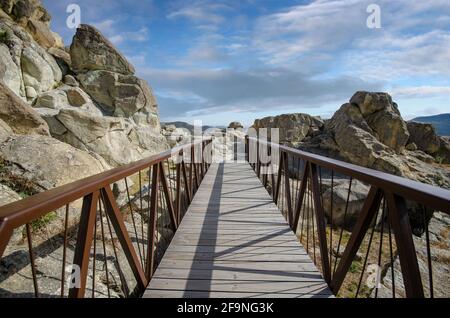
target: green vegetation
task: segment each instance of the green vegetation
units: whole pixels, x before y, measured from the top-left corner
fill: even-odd
[[[0,43],[5,43],[7,42],[9,37],[7,31],[2,29],[0,29]]]
[[[41,229],[56,219],[57,219],[58,216],[56,212],[54,210],[53,212],[49,212],[49,213],[29,223],[33,232],[35,232]]]
[[[360,273],[361,269],[362,271],[362,266],[360,262],[358,261],[353,261],[350,267],[349,271],[352,273]]]

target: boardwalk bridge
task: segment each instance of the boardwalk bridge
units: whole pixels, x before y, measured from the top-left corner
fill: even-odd
[[[247,137],[242,139],[232,135],[234,147],[232,158],[211,163],[214,141],[209,139],[176,148],[170,151],[35,195],[0,208],[0,254],[1,258],[0,297],[159,297],[300,297],[434,297],[433,249],[427,223],[434,210],[450,214],[450,191],[321,156]],[[421,228],[425,244],[425,253],[417,247],[416,228]],[[12,243],[18,231],[23,237],[22,243]]]

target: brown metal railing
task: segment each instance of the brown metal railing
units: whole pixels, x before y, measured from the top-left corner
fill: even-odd
[[[183,217],[209,166],[202,154],[194,161],[194,154],[201,154],[212,140],[203,141],[182,146],[145,159],[38,194],[0,208],[0,297],[86,297],[124,297],[137,296],[145,289],[153,274],[156,266]],[[66,272],[68,263],[78,266]],[[18,234],[19,238],[14,245],[10,241]]]
[[[279,208],[305,248],[321,271],[326,281],[335,294],[345,297],[435,297],[434,264],[437,255],[433,253],[428,224],[434,211],[450,214],[450,191],[385,173],[362,167],[288,147],[253,138],[246,136],[245,141],[246,157]],[[269,156],[276,151],[279,155],[279,165],[270,160],[261,161],[261,154]],[[417,235],[413,235],[413,230],[424,237],[424,252],[419,252],[415,244],[419,244]],[[368,269],[374,265],[377,271],[376,275]],[[448,290],[439,296],[449,297]],[[444,266],[448,267],[448,261],[444,261]],[[372,286],[372,278],[376,279]],[[263,167],[267,172],[262,173]]]

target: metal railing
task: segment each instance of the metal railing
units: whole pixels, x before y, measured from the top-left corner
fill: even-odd
[[[0,207],[0,297],[138,297],[145,289],[210,165],[203,151],[212,142],[208,140],[179,147],[134,163],[74,182],[5,206]],[[433,211],[450,214],[450,191],[280,145],[245,137],[245,156],[311,257],[334,293],[344,297],[425,297],[443,296],[436,291],[435,265],[438,258],[428,225]],[[261,158],[270,158],[272,153],[279,156],[279,161],[262,161]],[[202,153],[199,160],[193,160],[196,153]],[[237,144],[233,149],[237,160]]]
[[[305,248],[321,271],[324,278],[334,293],[343,297],[435,297],[434,264],[439,255],[433,252],[434,247],[430,240],[429,221],[435,211],[450,215],[450,191],[385,173],[284,146],[246,136],[245,141],[246,159],[251,165]],[[279,161],[270,160],[271,154],[277,152]],[[444,259],[441,265],[448,269],[450,260]],[[439,296],[450,297],[447,290]],[[423,245],[423,251],[418,248],[419,243]],[[425,238],[418,242],[420,234]]]
[[[183,217],[209,167],[203,155],[194,160],[194,154],[202,153],[212,140],[203,140],[199,142],[182,146],[145,159],[38,194],[0,208],[0,297],[128,297],[139,296],[144,290],[153,275],[156,266]],[[18,233],[19,237],[15,245],[10,242]]]

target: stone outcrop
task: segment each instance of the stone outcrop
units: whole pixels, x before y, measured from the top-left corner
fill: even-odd
[[[72,60],[72,67],[74,71],[78,73],[95,70],[109,71],[126,75],[134,74],[135,71],[133,66],[129,63],[123,55],[117,51],[114,47],[97,29],[89,25],[80,25],[74,38],[70,49],[70,53]]]
[[[279,139],[280,143],[287,144],[293,146],[298,146],[300,142],[304,141],[306,137],[313,136],[322,129],[324,122],[318,117],[311,116],[307,114],[296,113],[294,114],[288,114],[276,116],[266,117],[262,119],[256,119],[252,127],[257,130],[261,128],[267,128],[268,138],[271,138],[271,132],[270,128],[279,128]]]
[[[103,166],[99,161],[87,153],[48,136],[32,135],[28,136],[15,136],[11,137],[0,146],[0,156],[4,162],[1,172],[1,179],[9,184],[15,182],[17,189],[24,185],[33,192],[38,192],[68,183],[103,171]]]
[[[331,189],[331,182],[327,182],[330,180],[324,180],[322,185],[324,208],[327,218],[331,218],[331,204],[333,207],[333,225],[335,226],[352,228],[363,206],[365,200],[369,191],[369,187],[358,180],[352,180],[350,195],[348,190],[350,185],[349,180],[343,179],[335,179],[333,182],[333,189]]]
[[[170,146],[172,148],[179,145],[187,143],[191,141],[193,137],[191,132],[186,128],[178,128],[174,125],[173,124],[169,124],[167,125],[163,125],[162,130],[162,132]]]
[[[414,143],[417,147],[417,149],[422,151],[436,158],[436,161],[443,163],[450,163],[450,152],[449,137],[442,137],[437,134],[435,128],[430,124],[414,122],[408,122],[408,129],[410,133],[410,143]]]
[[[69,183],[149,156],[167,149],[169,144],[161,133],[157,103],[152,91],[145,81],[135,76],[133,67],[97,29],[86,25],[80,26],[70,48],[66,49],[60,36],[50,30],[50,16],[39,0],[0,0],[0,205],[7,204],[27,196]],[[32,228],[37,269],[39,273],[40,295],[59,295],[62,248],[60,237],[65,213],[64,208],[49,212],[52,218],[37,222],[43,229]],[[16,229],[0,261],[0,297],[27,296],[32,283],[24,226]],[[109,277],[115,281],[106,287],[103,261],[97,263],[96,297],[106,296],[109,288],[112,297],[123,297],[116,259],[110,257],[114,252],[111,242],[107,241]],[[161,256],[173,234],[166,221],[159,219],[157,255]],[[124,183],[120,181],[112,185],[117,204],[122,207],[129,201]],[[81,205],[79,200],[70,204],[69,228],[77,229]],[[132,234],[134,221],[142,228],[146,227],[139,211],[131,224],[130,215],[124,212],[125,225]],[[122,271],[127,281],[133,281],[132,272],[126,269]],[[136,192],[134,179],[130,177],[127,185]],[[67,259],[73,258],[73,249],[67,249]],[[161,210],[160,217],[168,218]],[[92,284],[92,277],[88,277],[88,284]],[[122,258],[120,262],[125,265],[126,260]],[[145,186],[139,191],[146,192]],[[139,239],[132,237],[133,243]]]
[[[424,130],[415,132],[412,124],[408,125],[402,118],[396,104],[388,94],[383,93],[358,92],[321,126],[316,123],[311,125],[311,118],[296,114],[271,117],[255,121],[254,127],[280,128],[280,142],[311,152],[335,158],[358,165],[382,171],[439,187],[450,188],[450,172],[434,164],[440,154],[441,158],[447,158],[445,150],[448,145],[445,138],[435,136],[432,131],[426,134]],[[423,226],[423,211],[419,206],[409,205],[410,220],[414,230],[420,230]],[[352,217],[356,217],[362,203],[359,199],[363,197],[364,190],[362,186],[360,191],[352,191],[350,204]],[[344,191],[347,187],[342,184],[342,189],[336,187],[338,194],[333,200],[335,206],[342,206],[346,199]],[[427,141],[421,143],[421,138],[437,141],[439,145],[429,145]],[[431,218],[433,211],[426,211],[426,219]],[[324,183],[329,181],[323,175]],[[331,193],[324,192],[325,197]],[[311,127],[317,130],[312,131]]]
[[[242,130],[244,128],[242,124],[239,122],[231,122],[228,126],[228,128],[233,129],[240,129]]]
[[[85,91],[98,103],[105,113],[116,116],[127,117],[132,117],[139,111],[144,110],[157,117],[157,111],[156,102],[151,91],[146,82],[132,75],[125,75],[108,71],[98,71],[94,70],[83,74],[78,74],[78,78]],[[155,119],[149,118],[146,123],[158,124]]]
[[[10,137],[13,133],[12,129],[10,128],[8,124],[7,124],[2,120],[0,118],[0,143],[2,143]]]
[[[66,51],[49,28],[50,18],[38,0],[22,1],[11,0],[2,2],[2,8],[6,8],[5,17],[0,19],[0,30],[4,30],[7,36],[5,43],[0,43],[0,79],[4,82],[0,88],[0,98],[5,107],[0,108],[0,116],[12,129],[15,134],[37,133],[50,135],[57,139],[89,153],[109,166],[116,166],[128,163],[167,149],[169,144],[161,133],[157,103],[152,91],[145,81],[134,76],[134,68],[126,59],[99,31],[89,25],[81,25],[74,37],[70,52]],[[52,33],[56,41],[51,41],[49,33]],[[44,26],[48,32],[43,31]]]
[[[64,45],[60,36],[49,29],[51,17],[47,10],[43,6],[40,0],[0,0],[0,7],[6,14],[10,18],[27,31],[39,45],[45,48],[56,47],[63,47]]]
[[[49,130],[47,124],[34,110],[5,85],[0,81],[0,119],[7,123],[16,134],[38,134],[49,135]]]

